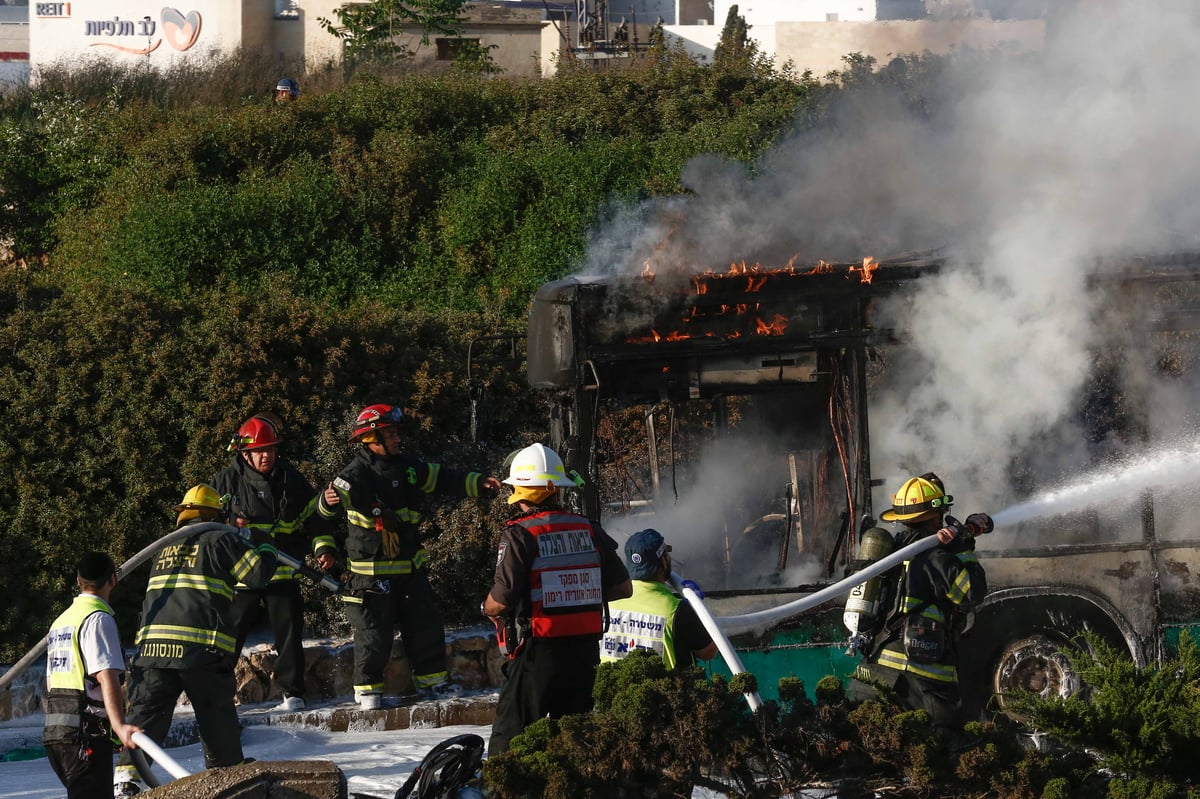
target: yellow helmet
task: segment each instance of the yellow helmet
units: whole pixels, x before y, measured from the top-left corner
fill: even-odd
[[[930,474],[908,479],[892,497],[892,508],[882,513],[879,517],[884,521],[897,521],[902,522],[921,521],[942,512],[952,504],[953,497],[945,493],[939,480],[935,475]]]
[[[219,494],[212,486],[205,484],[199,484],[189,489],[185,494],[180,504],[175,506],[174,510],[178,512],[177,525],[189,519],[205,516],[211,517],[224,511]]]

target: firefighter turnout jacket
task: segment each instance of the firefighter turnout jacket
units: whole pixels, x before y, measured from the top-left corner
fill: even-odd
[[[325,550],[336,553],[336,544],[331,534],[332,524],[317,513],[317,493],[308,481],[292,464],[279,460],[268,474],[261,474],[250,466],[240,454],[236,454],[231,464],[215,476],[212,482],[233,524],[269,534],[278,549],[302,562],[310,550],[314,556]],[[295,579],[295,568],[282,562],[277,565],[273,581]]]
[[[160,550],[154,559],[143,605],[141,626],[135,638],[136,650],[133,663],[142,668],[189,669],[215,665],[235,655],[236,634],[230,612],[235,586],[240,583],[252,588],[264,588],[275,574],[277,563],[275,546],[259,532],[261,543],[255,545],[243,538],[243,532],[229,525],[193,520],[185,524],[195,526],[195,534]]]
[[[453,470],[406,455],[387,457],[379,456],[362,447],[333,481],[333,487],[339,496],[341,509],[346,515],[348,531],[345,545],[350,589],[370,589],[378,582],[411,574],[427,565],[429,556],[421,541],[418,528],[421,517],[421,502],[426,495],[480,497],[482,473]],[[318,499],[318,514],[325,519],[333,520],[340,510],[326,504],[323,495]],[[347,602],[362,602],[351,594],[344,597]]]
[[[80,644],[81,631],[85,622],[94,614],[105,614],[112,617],[112,609],[102,598],[94,594],[84,593],[76,597],[71,606],[56,618],[50,629],[47,652],[47,692],[44,702],[45,715],[43,739],[45,743],[79,742],[83,733],[85,715],[102,721],[106,716],[103,701],[99,696],[99,683],[89,675]]]
[[[957,684],[957,644],[972,612],[983,600],[987,592],[986,576],[974,552],[974,539],[968,537],[924,552],[904,564],[893,577],[894,605],[878,633],[871,661],[880,666],[943,684]],[[902,547],[917,540],[903,533],[898,536],[897,547]]]

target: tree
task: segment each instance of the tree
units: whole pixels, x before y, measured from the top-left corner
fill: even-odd
[[[411,58],[414,53],[404,44],[396,41],[396,37],[406,28],[418,27],[421,31],[421,44],[428,45],[432,33],[454,36],[460,35],[466,18],[460,16],[468,0],[374,0],[370,2],[344,5],[333,11],[336,21],[322,17],[317,20],[324,29],[344,42],[346,59],[349,63],[377,60],[387,61]]]
[[[730,6],[719,40],[714,52],[714,66],[719,69],[734,69],[741,72],[753,62],[758,54],[757,44],[748,36],[749,27],[744,17],[740,15],[738,5],[734,4]]]

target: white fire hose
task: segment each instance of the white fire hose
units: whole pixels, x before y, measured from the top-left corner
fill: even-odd
[[[722,617],[716,621],[726,635],[765,630],[850,591],[854,587],[914,557],[920,553],[938,546],[940,542],[935,535],[929,535],[892,553],[845,578],[816,592],[781,606],[746,614]]]
[[[692,606],[701,622],[715,643],[731,673],[736,675],[747,671],[726,635],[708,610],[699,594],[690,587],[682,585],[682,579],[673,571],[669,577],[671,583]],[[744,694],[752,712],[757,712],[764,703],[756,690]]]
[[[143,732],[135,732],[132,737],[134,743],[174,778],[180,779],[191,775],[188,771],[161,748],[156,742]],[[145,774],[142,779],[147,779]]]

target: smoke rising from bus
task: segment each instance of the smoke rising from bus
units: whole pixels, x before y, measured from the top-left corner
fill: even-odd
[[[1097,386],[1097,366],[1116,347],[1131,345],[1116,335],[1123,323],[1106,313],[1096,286],[1097,258],[1200,249],[1200,111],[1200,77],[1193,58],[1200,49],[1200,15],[1187,4],[1108,4],[1059,19],[1042,53],[1003,59],[965,52],[912,85],[934,87],[925,100],[871,88],[842,92],[831,128],[797,134],[778,144],[752,170],[712,155],[697,157],[683,171],[689,196],[620,211],[595,237],[585,272],[635,273],[652,253],[669,262],[716,269],[741,260],[779,266],[790,258],[840,260],[940,248],[952,265],[914,294],[882,308],[878,323],[896,327],[910,346],[889,353],[887,367],[872,388],[871,431],[873,476],[885,482],[873,498],[877,513],[906,476],[932,470],[942,476],[964,512],[1002,508],[1160,439],[1197,427],[1196,374],[1185,356],[1175,369],[1147,341],[1142,374],[1115,365],[1113,378],[1133,383],[1149,411],[1145,436],[1131,436],[1113,421],[1127,411]],[[927,63],[897,61],[881,69],[900,85]]]

